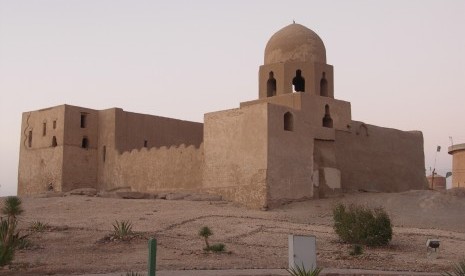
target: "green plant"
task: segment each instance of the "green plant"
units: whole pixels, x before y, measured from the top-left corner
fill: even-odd
[[[29,239],[27,235],[18,237],[17,248],[21,250],[26,249],[30,249],[34,247],[34,245],[30,239]]]
[[[144,275],[136,272],[129,271],[131,272],[126,272],[125,276],[142,276]]]
[[[203,249],[208,251],[210,248],[209,242],[208,240],[209,236],[213,235],[213,233],[209,227],[205,226],[203,226],[199,231],[199,236],[203,237],[205,241],[206,247]]]
[[[43,232],[51,227],[46,223],[44,223],[40,221],[34,221],[30,223],[29,229],[35,232]]]
[[[132,229],[132,224],[129,220],[123,221],[125,220],[121,221],[115,220],[115,222],[113,225],[114,230],[113,235],[114,236],[121,239],[124,239],[132,234],[133,234]]]
[[[461,261],[454,265],[453,270],[452,272],[443,272],[442,275],[449,276],[465,276],[465,259]]]
[[[211,245],[207,250],[215,252],[224,252],[225,250],[225,245],[222,243],[218,243]]]
[[[304,265],[300,266],[296,264],[295,263],[294,267],[290,267],[290,268],[285,270],[292,276],[318,276],[322,270],[322,268],[317,268],[319,267],[309,269],[307,270]]]
[[[353,246],[352,244],[352,249],[349,254],[353,256],[357,255],[361,255],[363,253],[363,249],[362,245],[358,244],[354,244]]]
[[[19,197],[14,196],[10,196],[3,201],[3,205],[0,211],[4,215],[6,215],[6,219],[0,216],[0,266],[4,266],[9,263],[13,260],[15,251],[21,239],[25,238],[27,236],[20,236],[20,233],[16,231],[17,221],[18,217],[24,212],[21,205],[22,203]]]
[[[392,238],[392,225],[389,217],[385,210],[381,208],[370,209],[359,205],[351,205],[347,208],[344,204],[339,204],[333,209],[334,227],[336,234],[340,237],[342,241],[354,244],[362,244],[370,246],[376,246],[387,245]]]

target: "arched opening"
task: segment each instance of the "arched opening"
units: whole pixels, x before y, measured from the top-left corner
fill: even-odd
[[[46,126],[46,122],[44,122],[43,125],[43,131],[42,132],[43,136],[46,136],[46,131],[47,127]]]
[[[286,112],[284,115],[284,130],[287,131],[293,131],[294,128],[293,115],[291,112]]]
[[[328,83],[325,77],[325,72],[323,72],[322,77],[322,79],[320,81],[320,95],[326,97],[328,97]]]
[[[267,97],[275,96],[276,94],[276,79],[274,78],[274,74],[272,70],[269,74],[269,78],[267,82]]]
[[[31,129],[28,133],[28,147],[32,147],[32,131]]]
[[[104,144],[103,148],[102,152],[103,150],[102,154],[103,162],[107,161],[106,160],[106,147]]]
[[[147,148],[148,146],[148,141],[146,140],[144,140],[144,147]]]
[[[292,82],[294,89],[295,92],[305,92],[305,80],[302,76],[302,73],[300,69],[299,68],[296,72],[296,76],[293,78]]]
[[[57,145],[57,141],[56,136],[53,136],[52,139],[52,147],[56,147]]]
[[[323,127],[333,128],[333,121],[330,115],[330,110],[329,105],[325,105],[325,114],[323,118]]]
[[[81,145],[81,148],[83,148],[87,149],[89,146],[89,141],[87,137],[83,137]]]

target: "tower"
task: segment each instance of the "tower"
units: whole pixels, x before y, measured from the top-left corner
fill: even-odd
[[[264,63],[259,70],[259,99],[296,92],[300,92],[327,97],[334,98],[333,79],[333,67],[326,63],[326,50],[323,42],[319,36],[313,31],[302,25],[294,23],[283,28],[274,34],[269,40],[265,48]]]

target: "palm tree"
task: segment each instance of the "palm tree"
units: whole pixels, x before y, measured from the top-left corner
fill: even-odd
[[[207,251],[210,247],[208,240],[208,237],[212,235],[214,235],[213,234],[209,227],[205,226],[199,230],[199,236],[200,236],[204,237],[206,245],[206,247]]]

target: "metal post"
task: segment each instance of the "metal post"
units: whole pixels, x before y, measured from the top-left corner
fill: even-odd
[[[157,240],[152,238],[150,238],[148,242],[149,251],[148,260],[148,275],[151,276],[155,276],[156,270],[156,256],[157,244]]]

